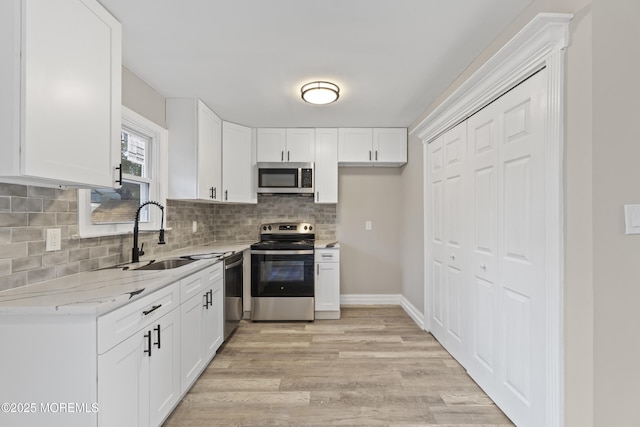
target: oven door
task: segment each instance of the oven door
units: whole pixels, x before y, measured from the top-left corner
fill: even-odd
[[[251,297],[314,297],[314,250],[251,250]]]

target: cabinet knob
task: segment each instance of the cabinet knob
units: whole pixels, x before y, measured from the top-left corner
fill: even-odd
[[[480,269],[483,269],[481,270],[486,271],[486,265],[484,264],[480,264]]]
[[[451,255],[450,258],[453,262],[455,259],[455,255]]]

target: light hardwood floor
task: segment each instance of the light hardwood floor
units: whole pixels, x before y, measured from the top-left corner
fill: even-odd
[[[212,426],[464,426],[514,426],[431,335],[419,329],[402,308],[394,306],[362,307],[342,307],[342,319],[281,323],[243,321],[164,425],[165,427]]]

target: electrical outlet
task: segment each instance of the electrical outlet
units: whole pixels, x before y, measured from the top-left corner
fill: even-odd
[[[365,222],[365,230],[369,231],[372,230],[372,221],[368,220],[366,221]]]
[[[55,229],[46,229],[46,251],[55,251],[61,249],[61,231],[60,227]]]
[[[197,221],[193,221],[192,224],[192,233],[196,233],[198,228],[197,223]]]

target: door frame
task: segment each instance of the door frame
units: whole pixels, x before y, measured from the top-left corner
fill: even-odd
[[[564,371],[563,355],[564,343],[564,231],[563,214],[564,110],[565,50],[569,42],[569,24],[573,14],[540,13],[413,129],[409,135],[416,135],[426,145],[529,77],[543,68],[547,69],[547,117],[545,143],[545,218],[546,222],[545,245],[545,293],[547,300],[545,326],[546,346],[549,356],[549,363],[546,369],[546,381],[549,386],[546,398],[547,418],[545,425],[552,427],[563,425]],[[429,254],[427,228],[428,212],[428,197],[424,197],[424,308],[424,330],[430,330],[430,287],[428,261]],[[428,149],[424,148],[423,177],[426,186]]]

